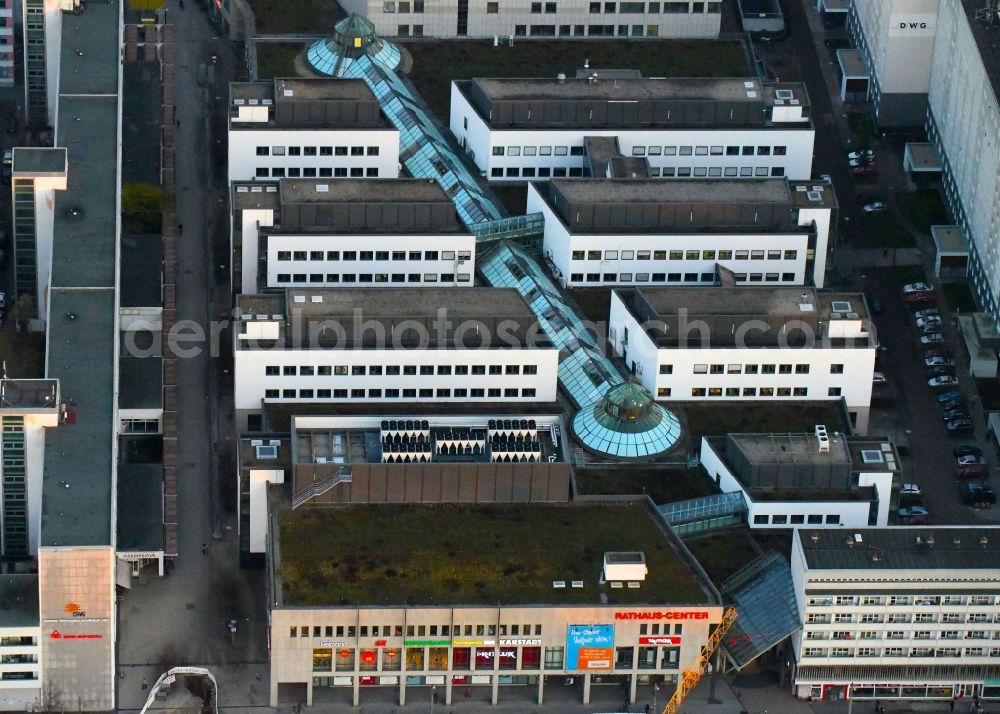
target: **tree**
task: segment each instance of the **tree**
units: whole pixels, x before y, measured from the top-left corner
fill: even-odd
[[[164,191],[158,186],[146,183],[132,183],[123,185],[121,194],[122,204],[122,214],[134,217],[150,230],[158,230],[163,205],[165,198]]]
[[[38,316],[37,315],[34,298],[30,293],[23,293],[17,297],[16,310],[16,317],[17,321],[26,323]]]
[[[135,11],[139,12],[154,11],[163,8],[165,5],[166,0],[129,0],[130,7]]]

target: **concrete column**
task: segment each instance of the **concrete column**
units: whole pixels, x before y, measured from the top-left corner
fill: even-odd
[[[497,705],[498,701],[499,678],[495,671],[491,676],[492,680],[492,685],[491,704]]]
[[[538,679],[537,703],[539,706],[543,705],[544,693],[544,681],[545,677],[544,674],[540,674]]]
[[[157,556],[158,568],[158,575],[163,578],[165,569],[164,566],[164,556],[161,552],[161,554]]]
[[[635,704],[637,696],[637,677],[634,673],[630,675],[628,675],[630,680],[629,691],[629,700],[631,704]]]
[[[453,684],[453,675],[451,671],[446,672],[445,693],[445,706],[449,706],[452,704]]]
[[[584,679],[583,684],[583,704],[590,704],[590,692],[591,676],[589,673],[583,675]]]
[[[356,675],[353,678],[353,706],[358,708],[360,700],[360,677]]]
[[[311,674],[307,680],[307,687],[306,706],[311,707],[313,703],[313,679]]]
[[[278,708],[278,683],[271,676],[270,680],[269,691],[269,706],[272,708]]]
[[[406,692],[405,675],[405,671],[401,670],[399,678],[400,685],[399,696],[399,704],[401,707],[406,705]]]

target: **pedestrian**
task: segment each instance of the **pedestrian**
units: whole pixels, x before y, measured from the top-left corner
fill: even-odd
[[[176,127],[179,128],[180,128],[181,124],[181,122],[178,118],[176,121]]]
[[[184,224],[180,223],[178,225],[178,232],[179,234],[183,234],[183,225]]]
[[[950,702],[950,707],[951,708],[948,710],[953,712],[955,707],[955,702],[954,697]]]
[[[202,551],[203,555],[207,555],[208,547],[207,543],[203,543],[202,546]]]
[[[179,3],[179,7],[182,12],[185,8],[184,0],[180,0]]]
[[[471,696],[471,691],[470,687],[466,687],[464,691],[464,697],[466,698],[470,698]]]
[[[142,691],[146,691],[148,688],[148,683],[146,678],[144,676],[141,683],[141,687]]]

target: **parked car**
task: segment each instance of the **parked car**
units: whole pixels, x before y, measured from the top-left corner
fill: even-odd
[[[956,458],[969,455],[974,456],[982,456],[982,451],[978,446],[972,445],[962,445],[954,447],[953,452]]]
[[[4,292],[0,292],[0,309],[5,308],[6,306],[6,293]]]
[[[944,336],[938,333],[934,333],[932,334],[923,334],[920,338],[920,343],[924,345],[937,345],[945,343]]]
[[[873,372],[873,378],[872,380],[874,385],[883,385],[887,383],[887,378],[883,372]]]
[[[950,367],[955,365],[955,360],[951,358],[942,356],[925,356],[924,361],[925,367],[931,368],[932,367]]]
[[[920,292],[934,292],[934,287],[928,283],[924,282],[915,282],[903,286],[902,290],[904,294]]]
[[[943,323],[939,315],[929,315],[924,317],[918,317],[915,322],[916,326],[921,329],[931,325],[940,325]]]
[[[832,184],[832,179],[831,175],[827,173],[822,173],[824,174],[820,174],[819,179],[824,182],[828,184]]]
[[[960,400],[964,399],[964,395],[958,390],[953,390],[948,392],[942,393],[936,396],[936,401],[940,404],[955,400]]]
[[[848,156],[849,161],[853,161],[866,160],[870,161],[874,159],[874,151],[870,149],[865,149],[867,150],[850,152]]]
[[[958,481],[958,489],[961,500],[965,505],[972,506],[976,508],[987,508],[996,503],[997,499],[996,495],[991,486],[986,482],[979,480],[964,481],[966,482]]]
[[[865,165],[852,165],[850,168],[852,174],[856,176],[873,175],[876,173],[876,166],[872,163]]]
[[[18,127],[18,123],[16,114],[12,113],[9,117],[7,122],[6,133],[12,135],[17,133]]]
[[[953,376],[954,372],[952,368],[947,366],[937,366],[937,367],[926,368],[926,374],[928,378],[940,376]]]
[[[926,508],[919,506],[899,508],[898,515],[900,525],[925,525],[929,523],[929,513]]]
[[[935,296],[933,292],[923,292],[915,292],[904,294],[904,300],[911,304],[924,304],[932,302],[935,300]]]
[[[870,310],[872,314],[880,314],[882,311],[882,305],[879,299],[872,295],[868,295],[867,300]]]
[[[886,211],[886,204],[882,201],[874,201],[864,205],[862,210],[866,213],[880,213]]]
[[[948,422],[958,419],[969,419],[971,417],[967,410],[962,405],[947,409],[942,415],[943,421]]]
[[[970,464],[958,468],[957,475],[960,479],[986,479],[989,475],[988,467],[984,464]]]
[[[957,419],[947,423],[946,427],[949,433],[954,434],[971,433],[975,430],[971,419]]]
[[[942,323],[938,322],[939,323],[929,323],[920,328],[921,334],[926,335],[935,334],[939,334],[943,333],[944,329]]]
[[[954,386],[958,384],[957,379],[951,375],[940,375],[932,378],[928,380],[928,386],[932,388],[939,388],[949,386]]]
[[[967,411],[965,400],[960,397],[958,398],[949,400],[940,404],[941,408],[944,410],[962,409]]]
[[[918,484],[912,483],[903,483],[900,490],[900,495],[920,496],[922,493],[920,488]]]
[[[917,311],[913,314],[915,318],[920,318],[927,317],[933,315],[939,315],[940,313],[939,308],[926,308]]]

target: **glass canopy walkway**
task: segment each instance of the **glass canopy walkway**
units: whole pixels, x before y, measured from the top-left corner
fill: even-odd
[[[741,491],[729,492],[657,506],[658,510],[681,537],[723,528],[731,527],[745,523],[748,507]]]
[[[644,389],[629,382],[604,355],[598,343],[535,260],[505,240],[540,235],[543,229],[542,214],[510,217],[486,193],[441,132],[417,94],[395,73],[401,57],[398,48],[378,37],[370,21],[353,14],[336,24],[333,36],[314,42],[307,50],[306,59],[315,71],[324,76],[362,79],[369,86],[389,120],[400,131],[400,161],[412,177],[434,179],[453,201],[460,219],[477,237],[478,242],[499,244],[492,254],[477,263],[491,286],[516,288],[532,309],[542,329],[560,351],[559,382],[580,411],[572,425],[585,446],[599,453],[624,458],[650,457],[668,451],[678,441],[681,431],[675,416],[655,403]]]

